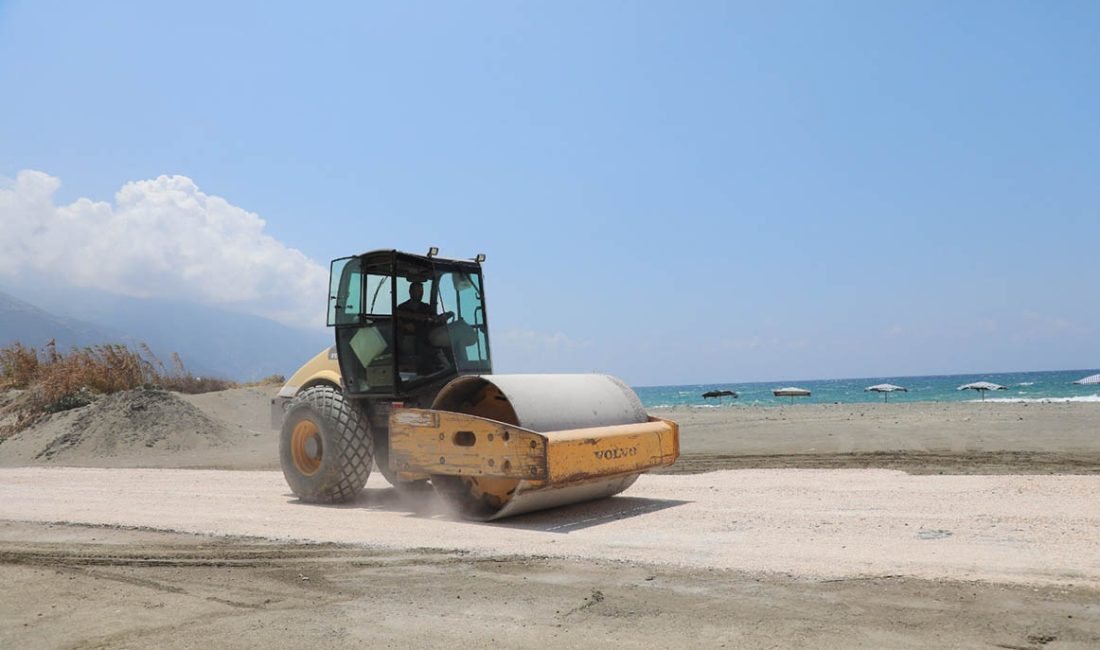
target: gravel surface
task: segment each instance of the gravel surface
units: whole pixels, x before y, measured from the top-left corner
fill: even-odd
[[[818,578],[897,576],[1100,587],[1100,476],[913,476],[891,470],[744,470],[680,476],[643,476],[633,488],[620,497],[484,524],[455,520],[430,493],[401,497],[374,474],[364,495],[354,504],[336,507],[305,505],[292,498],[279,472],[75,468],[13,468],[0,470],[0,519],[138,527],[216,535],[254,536],[268,539],[344,543],[391,549],[439,548],[489,556],[520,555],[637,562],[674,566],[788,574]]]
[[[1100,646],[1100,591],[1081,586],[1012,584],[891,577],[824,579],[546,557],[491,557],[459,552],[369,549],[358,545],[300,544],[104,527],[0,521],[0,580],[9,587],[0,591],[0,648],[156,648],[160,650],[287,648],[358,650],[365,648],[480,648],[542,650],[606,647],[643,650],[658,648],[813,648],[817,650],[968,648],[1092,650]]]

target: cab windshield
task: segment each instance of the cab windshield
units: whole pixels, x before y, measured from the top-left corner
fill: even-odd
[[[491,367],[481,277],[479,273],[462,270],[437,270],[437,296],[440,312],[454,315],[448,319],[446,330],[455,367],[460,372],[489,372]]]
[[[335,325],[344,385],[353,393],[374,393],[397,394],[420,385],[443,380],[455,375],[492,372],[481,275],[478,268],[398,256],[369,263],[360,258],[347,258],[334,262],[330,298],[329,325]]]

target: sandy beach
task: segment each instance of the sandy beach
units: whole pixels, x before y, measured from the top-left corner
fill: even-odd
[[[916,473],[1019,473],[1100,473],[1100,403],[957,403],[920,402],[916,403],[801,405],[774,407],[681,408],[655,409],[654,413],[681,423],[681,459],[670,471],[683,472],[762,467],[842,468],[861,467],[893,468]]]
[[[918,647],[1089,648],[1100,644],[1100,548],[1100,404],[1034,404],[931,403],[658,409],[653,413],[680,422],[683,457],[666,475],[646,476],[622,496],[488,525],[457,521],[428,493],[401,497],[375,474],[358,502],[336,508],[300,505],[290,494],[277,470],[277,434],[267,427],[269,389],[246,388],[193,396],[138,394],[56,415],[0,444],[0,576],[16,588],[0,593],[0,645],[27,647],[292,647],[320,643],[333,648],[449,645],[557,648],[612,643],[620,647]]]
[[[667,473],[688,473],[726,469],[771,468],[885,468],[917,473],[989,474],[1100,473],[1100,403],[949,403],[923,402],[894,404],[800,405],[775,407],[655,408],[651,413],[680,423],[682,457]],[[269,427],[269,400],[275,389],[241,388],[198,395],[179,395],[177,400],[195,408],[188,412],[175,402],[163,404],[163,418],[150,418],[145,432],[135,432],[129,444],[108,446],[103,439],[111,427],[95,440],[88,439],[85,409],[53,415],[39,425],[0,444],[0,467],[38,464],[111,467],[167,467],[252,470],[279,469],[277,433]],[[50,454],[43,451],[61,437],[70,443]]]

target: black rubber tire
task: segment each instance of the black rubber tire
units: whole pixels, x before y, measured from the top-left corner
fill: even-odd
[[[356,407],[345,398],[341,391],[330,386],[314,386],[303,391],[296,396],[287,410],[280,436],[280,459],[284,475],[293,493],[303,501],[318,503],[339,503],[353,500],[364,488],[371,470],[373,458],[373,441],[367,420]],[[296,427],[305,420],[313,423],[320,438],[320,465],[314,472],[306,474],[296,465],[292,448],[292,438]]]

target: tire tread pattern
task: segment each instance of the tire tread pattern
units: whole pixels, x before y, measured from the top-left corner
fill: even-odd
[[[330,386],[321,385],[306,389],[295,398],[287,413],[288,421],[304,408],[319,421],[323,442],[323,461],[318,475],[311,477],[297,475],[298,481],[287,480],[295,494],[304,501],[319,503],[341,503],[353,500],[362,492],[369,476],[373,460],[373,442],[366,416],[337,389]],[[285,452],[283,458],[284,473],[297,472],[292,463],[288,469]],[[282,443],[286,446],[288,436],[284,430]],[[308,486],[295,486],[303,483],[302,479],[307,479]]]

